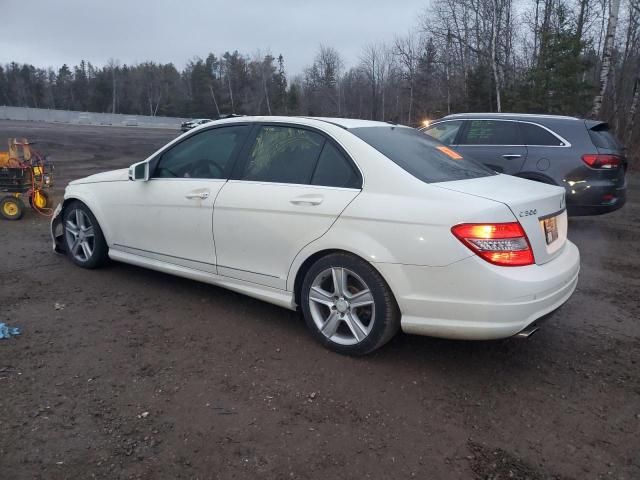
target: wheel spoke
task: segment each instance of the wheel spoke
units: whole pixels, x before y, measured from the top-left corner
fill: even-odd
[[[309,300],[330,307],[334,304],[334,300],[332,294],[318,287],[315,286],[310,289],[309,295]]]
[[[94,230],[93,226],[89,226],[85,228],[84,231],[85,238],[94,237]]]
[[[331,338],[336,332],[340,322],[338,314],[333,310],[322,326],[321,329],[322,332],[326,337]]]
[[[67,220],[65,227],[66,227],[67,232],[71,233],[75,238],[78,234],[78,229],[76,225],[71,222],[71,220]]]
[[[358,342],[362,341],[366,337],[367,333],[365,328],[357,318],[357,317],[349,312],[344,317],[345,322]]]
[[[73,256],[77,256],[82,242],[77,238],[76,238],[71,247],[71,252],[75,255]]]
[[[83,229],[84,225],[84,221],[83,214],[80,209],[76,209],[75,212],[76,224],[79,230]]]
[[[86,241],[79,242],[85,257],[85,260],[87,260],[91,257],[92,251],[87,241]]]
[[[334,295],[339,296],[344,296],[346,291],[347,279],[347,274],[344,268],[338,267],[333,267],[332,270],[332,275],[334,290]]]
[[[372,294],[370,290],[366,289],[359,292],[355,294],[349,298],[350,304],[352,309],[364,306],[370,305],[374,303],[374,299]]]

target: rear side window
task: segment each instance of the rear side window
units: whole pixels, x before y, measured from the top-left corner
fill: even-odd
[[[350,129],[349,131],[373,147],[402,168],[417,178],[427,183],[432,183],[484,177],[496,174],[472,159],[464,157],[453,150],[432,139],[423,133],[411,128],[390,126],[381,126],[379,127],[367,127]]]
[[[525,145],[536,146],[562,146],[563,142],[553,134],[547,130],[537,125],[529,123],[520,123],[524,139]]]
[[[458,144],[461,145],[523,145],[517,122],[509,121],[479,120],[469,120]]]
[[[239,178],[243,180],[298,184],[308,184],[310,181],[325,140],[322,135],[308,130],[281,126],[262,126],[249,152],[247,161]]]
[[[591,139],[594,145],[598,148],[614,150],[618,150],[623,149],[621,145],[614,136],[608,129],[608,125],[603,123],[596,126],[588,130]]]
[[[327,141],[324,146],[311,182],[314,185],[349,188],[361,188],[361,183],[360,178],[354,167],[344,156],[331,142]]]
[[[462,125],[462,121],[447,121],[435,124],[423,130],[424,133],[447,145],[453,144],[459,130]]]

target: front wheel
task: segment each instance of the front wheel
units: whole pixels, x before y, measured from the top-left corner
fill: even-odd
[[[65,210],[63,220],[63,225],[65,245],[67,254],[72,261],[77,265],[84,268],[96,268],[105,264],[108,260],[108,248],[101,229],[95,217],[86,205],[78,201],[73,201]]]
[[[392,292],[382,277],[370,264],[356,256],[344,253],[336,253],[321,258],[307,271],[302,285],[301,304],[305,321],[315,337],[328,348],[339,353],[350,355],[364,355],[373,351],[385,344],[394,336],[400,326],[400,312]]]

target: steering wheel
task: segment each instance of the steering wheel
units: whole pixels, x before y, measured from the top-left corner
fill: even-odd
[[[193,178],[221,178],[223,174],[224,170],[216,161],[208,159],[201,159],[193,164],[192,168],[186,171],[184,175]],[[211,167],[215,167],[216,172],[212,171]]]

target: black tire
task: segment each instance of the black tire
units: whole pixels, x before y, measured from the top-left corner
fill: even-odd
[[[65,207],[63,218],[63,241],[67,255],[73,263],[83,268],[92,269],[101,267],[108,262],[108,248],[102,231],[95,217],[87,206],[83,203],[79,201],[74,201]],[[77,219],[79,214],[86,226],[87,218],[93,228],[93,240],[90,242],[91,252],[89,256],[84,252],[75,254],[71,239],[74,235],[69,225],[69,221],[74,225],[78,223]]]
[[[301,288],[301,307],[305,321],[315,338],[322,344],[329,349],[339,353],[354,356],[366,355],[386,344],[398,331],[400,324],[400,312],[396,301],[388,285],[379,273],[366,261],[354,255],[346,253],[334,253],[321,258],[314,263],[306,273]],[[364,283],[364,287],[369,290],[372,295],[374,303],[368,314],[372,324],[366,327],[370,330],[363,339],[359,340],[354,337],[355,344],[346,345],[335,341],[323,334],[314,317],[319,321],[318,313],[320,309],[324,310],[326,316],[339,311],[336,306],[321,305],[315,308],[313,313],[309,299],[312,286],[325,275],[329,275],[328,271],[333,271],[333,268],[355,274],[353,282]],[[345,321],[340,320],[340,328],[350,328]],[[333,283],[334,298],[338,298],[335,294],[335,283]],[[328,288],[322,288],[325,293],[329,292]],[[349,310],[342,315],[348,315]],[[340,334],[338,329],[335,334]]]
[[[9,220],[19,220],[23,216],[25,208],[24,202],[20,198],[13,196],[4,196],[0,201],[0,214],[4,219]]]

